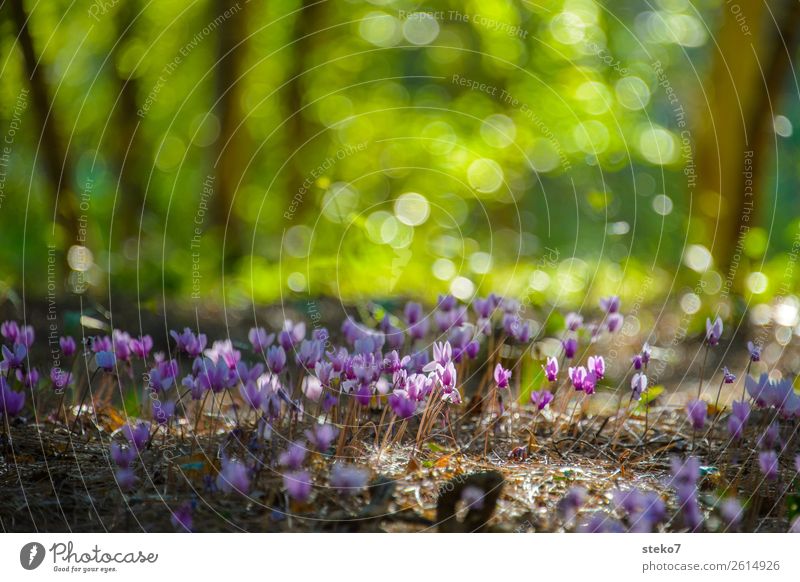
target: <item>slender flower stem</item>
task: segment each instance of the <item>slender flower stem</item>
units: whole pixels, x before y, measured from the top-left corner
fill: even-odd
[[[752,363],[752,359],[751,358],[748,362],[747,367],[745,373],[745,378],[743,379],[742,392],[742,400],[744,403],[746,396],[746,383],[748,376],[749,378]]]
[[[703,361],[701,367],[699,380],[698,387],[697,399],[699,400],[701,395],[703,382],[703,378],[707,359],[709,350],[709,346],[706,342]]]

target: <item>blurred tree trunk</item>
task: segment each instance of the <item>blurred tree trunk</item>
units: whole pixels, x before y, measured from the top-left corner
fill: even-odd
[[[111,64],[117,82],[118,98],[115,108],[115,131],[109,136],[113,142],[111,146],[118,175],[120,200],[117,213],[120,219],[115,228],[123,244],[131,237],[137,236],[144,198],[142,178],[145,176],[137,133],[139,122],[137,107],[138,82],[133,75],[121,74],[116,63],[126,46],[126,40],[132,36],[134,23],[140,13],[140,3],[136,0],[125,0],[116,12],[115,23],[118,38],[118,42],[114,50],[115,54]]]
[[[10,17],[13,22],[19,45],[23,55],[24,67],[31,91],[32,115],[39,128],[38,147],[42,157],[45,175],[52,196],[57,220],[65,228],[68,238],[64,251],[72,244],[76,244],[79,230],[77,201],[71,182],[74,178],[74,166],[59,131],[58,121],[53,102],[49,93],[42,64],[37,57],[28,25],[28,15],[23,4],[23,0],[9,0],[5,10],[10,11]]]
[[[247,6],[242,4],[240,0],[213,0],[210,4],[212,21],[228,14],[220,23],[217,29],[217,58],[215,63],[216,103],[215,111],[220,125],[220,132],[215,145],[214,160],[216,165],[212,171],[215,177],[215,190],[212,204],[215,224],[223,230],[225,269],[229,268],[242,255],[243,241],[246,237],[233,206],[237,185],[241,180],[245,164],[250,157],[245,126],[238,127],[243,117],[242,104],[242,73],[246,47],[247,25]]]
[[[737,12],[724,3],[722,7],[722,24],[715,38],[717,44],[710,80],[705,86],[710,103],[698,102],[697,111],[699,122],[696,146],[697,196],[693,204],[694,224],[693,238],[709,245],[717,268],[726,276],[730,272],[737,283],[745,273],[735,271],[738,264],[734,261],[741,236],[757,223],[757,218],[767,200],[763,194],[765,171],[774,155],[772,149],[773,120],[800,30],[800,0],[781,0],[767,4],[764,0],[737,0],[741,12]],[[752,168],[750,177],[744,173]]]
[[[293,45],[292,65],[287,74],[284,110],[287,121],[284,127],[287,156],[294,156],[287,168],[287,186],[286,202],[288,206],[307,178],[309,169],[304,162],[308,157],[309,151],[315,150],[313,141],[306,143],[315,134],[315,125],[308,120],[308,110],[300,111],[304,104],[304,87],[308,82],[307,71],[314,66],[313,52],[319,41],[320,31],[323,27],[324,13],[323,9],[325,3],[318,0],[301,0],[300,5],[303,9],[296,13],[291,41],[295,41]],[[313,207],[312,192],[309,188],[303,201],[298,205],[294,218],[295,223],[302,223],[305,216],[319,212],[318,208]],[[311,166],[316,166],[322,160],[317,160]]]

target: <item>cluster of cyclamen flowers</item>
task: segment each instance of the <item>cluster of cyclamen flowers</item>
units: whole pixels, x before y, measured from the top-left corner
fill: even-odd
[[[684,459],[672,457],[670,475],[664,484],[675,491],[674,506],[671,517],[661,495],[654,491],[642,491],[636,488],[611,491],[611,510],[593,511],[578,521],[581,510],[588,500],[588,491],[580,486],[571,487],[558,504],[559,515],[567,528],[577,523],[577,531],[592,533],[617,533],[626,532],[649,533],[663,528],[678,529],[693,532],[702,531],[708,522],[698,499],[701,465],[699,459],[691,456]],[[718,516],[717,531],[738,531],[744,516],[743,506],[734,496],[717,499],[714,508]],[[793,526],[800,524],[800,519]]]

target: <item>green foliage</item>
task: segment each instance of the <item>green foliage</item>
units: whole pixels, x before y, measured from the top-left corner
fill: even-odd
[[[671,285],[674,271],[691,287],[700,275],[682,266],[689,205],[672,107],[653,69],[656,60],[687,104],[702,82],[689,71],[707,59],[711,44],[705,24],[715,22],[719,2],[610,3],[591,0],[428,2],[416,13],[407,2],[228,3],[235,15],[224,17],[225,2],[128,1],[91,11],[68,9],[66,2],[24,3],[52,105],[51,117],[70,152],[61,196],[80,204],[89,183],[85,245],[93,252],[85,274],[94,293],[138,291],[145,297],[161,292],[178,300],[222,298],[238,304],[328,294],[354,301],[367,296],[413,295],[429,298],[448,290],[460,296],[497,289],[529,298],[530,303],[579,305],[586,299],[621,290],[624,299],[651,300]],[[54,226],[54,186],[48,181],[38,124],[41,114],[29,99],[8,167],[0,225],[8,244],[0,247],[3,284],[19,286],[22,272],[43,272],[49,243],[64,251],[77,243],[62,222]],[[29,82],[12,21],[1,24],[0,133],[11,127],[16,101]],[[768,277],[751,280],[757,300],[776,292],[785,250],[793,237],[772,240],[756,228],[746,239],[744,263]],[[75,273],[59,262],[59,290],[74,290]],[[235,36],[236,51],[221,54],[222,30]],[[44,293],[46,277],[33,277],[28,291]],[[405,207],[397,201],[408,192],[422,195]],[[203,199],[204,182],[213,177],[210,199]],[[788,216],[776,225],[792,233]]]

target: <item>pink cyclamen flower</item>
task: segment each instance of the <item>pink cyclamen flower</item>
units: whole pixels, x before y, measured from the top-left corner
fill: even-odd
[[[721,337],[723,329],[723,324],[721,319],[718,315],[712,324],[710,318],[707,318],[706,325],[706,340],[710,346],[716,346],[718,343]]]
[[[530,399],[532,403],[536,406],[538,410],[543,410],[553,400],[554,396],[550,391],[546,390],[541,390],[537,391],[532,391],[530,395]]]
[[[583,366],[576,367],[568,367],[568,375],[575,389],[579,391],[582,391],[588,374],[586,368]]]
[[[153,347],[153,341],[150,335],[145,335],[138,338],[131,339],[129,345],[131,352],[138,358],[143,360],[148,357]]]
[[[59,339],[59,344],[62,352],[64,356],[69,357],[75,354],[76,350],[76,343],[74,339],[70,336],[66,336]]]
[[[590,356],[588,359],[588,370],[594,373],[597,379],[602,379],[604,376],[606,368],[604,358],[601,356]]]
[[[508,388],[510,379],[512,374],[511,370],[504,369],[500,363],[498,363],[494,371],[494,379],[497,385],[497,387],[501,389]]]
[[[762,472],[767,480],[774,480],[777,478],[779,469],[778,456],[776,452],[771,450],[769,451],[762,451],[759,455],[759,464],[761,472]]]
[[[553,357],[548,357],[546,363],[543,367],[547,378],[549,382],[555,382],[557,379],[559,368],[557,359]]]

